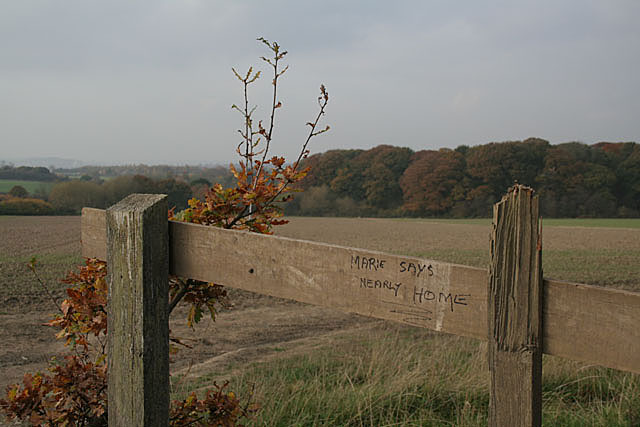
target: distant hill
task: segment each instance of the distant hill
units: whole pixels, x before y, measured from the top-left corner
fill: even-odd
[[[96,180],[101,179],[108,179],[120,176],[130,176],[139,175],[154,179],[160,179],[175,178],[188,183],[200,179],[204,179],[210,183],[220,183],[224,185],[231,185],[233,179],[228,166],[198,166],[184,165],[180,166],[160,165],[131,164],[131,165],[97,166],[85,166],[74,168],[59,168],[54,171],[57,175],[70,178],[80,178],[82,177]]]
[[[42,167],[58,169],[59,168],[76,168],[89,164],[86,162],[74,159],[70,159],[54,157],[32,157],[30,158],[4,159],[0,159],[0,166],[8,165],[19,166]]]

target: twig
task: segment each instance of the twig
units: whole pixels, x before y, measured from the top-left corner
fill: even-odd
[[[35,263],[35,258],[34,256],[29,264],[29,268],[33,273],[37,280],[44,289],[46,293],[47,293],[49,297],[56,306],[60,312],[64,315],[64,313],[61,307],[55,299],[54,297],[44,282],[40,277],[37,272],[35,267],[36,261]]]
[[[179,387],[189,374],[192,368],[193,364],[193,359],[191,359],[186,373],[180,378],[178,380],[175,385],[176,386],[172,385],[173,391],[174,393],[177,392],[178,387]]]
[[[199,422],[205,418],[206,417],[202,416],[188,423],[182,425],[187,426],[192,425]]]
[[[274,72],[274,76],[272,84],[273,88],[272,95],[272,104],[269,127],[269,130],[262,133],[266,140],[266,146],[264,150],[260,165],[254,180],[253,190],[255,190],[257,186],[259,177],[262,171],[265,160],[267,156],[272,139],[275,120],[275,110],[281,107],[281,103],[277,101],[277,86],[278,78],[288,69],[288,65],[280,74],[278,71],[278,63],[280,59],[284,57],[287,53],[286,51],[281,54],[279,52],[280,47],[276,42],[270,43],[263,38],[259,38],[259,40],[266,44],[274,53],[274,59],[273,63],[264,58],[265,62],[269,63],[272,67]]]
[[[328,102],[328,93],[323,85],[321,85],[321,95],[318,99],[320,109],[314,121],[307,123],[311,128],[307,137],[303,145],[300,153],[293,165],[293,172],[296,172],[301,161],[307,152],[307,147],[310,141],[313,137],[329,130],[329,126],[322,130],[316,132],[315,130],[321,118],[325,113],[325,109]],[[287,180],[273,197],[269,201],[265,203],[266,206],[270,205],[278,198],[291,182],[290,180]],[[252,212],[247,213],[245,208],[240,214],[236,216],[232,222],[227,226],[230,228],[240,220],[252,214]]]
[[[248,409],[250,405],[251,399],[253,397],[255,390],[255,383],[252,383],[251,391],[249,395],[249,399],[248,399],[246,404],[242,411],[246,417],[249,412],[248,413]]]
[[[189,280],[188,278],[186,282],[184,282],[180,279],[178,279],[181,283],[179,291],[176,294],[170,302],[169,305],[168,309],[169,313],[170,314],[184,296],[189,291],[190,285],[190,278]]]

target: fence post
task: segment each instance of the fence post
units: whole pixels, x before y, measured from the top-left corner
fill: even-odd
[[[489,417],[489,426],[540,426],[542,418],[542,296],[541,225],[539,217],[538,198],[530,188],[517,184],[494,206],[489,277],[488,308],[488,358],[491,375]]]
[[[168,266],[168,236],[167,199],[165,195],[134,194],[127,197],[107,210],[108,308],[108,414],[109,426],[168,426],[169,413]]]

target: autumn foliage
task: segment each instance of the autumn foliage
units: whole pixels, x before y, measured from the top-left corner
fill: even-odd
[[[500,200],[505,191],[516,182],[536,188],[541,198],[542,214],[546,217],[637,217],[640,213],[640,144],[630,142],[586,144],[575,142],[553,145],[543,139],[529,138],[522,141],[510,141],[469,146],[462,145],[454,149],[442,148],[438,150],[425,149],[414,152],[410,148],[382,145],[366,150],[333,150],[311,156],[302,165],[312,167],[311,173],[299,184],[306,192],[286,207],[289,215],[364,216],[477,217],[489,216],[494,203]],[[423,145],[433,145],[428,140]]]
[[[60,311],[47,325],[59,329],[56,337],[64,340],[72,353],[59,360],[52,360],[49,374],[25,374],[22,386],[16,385],[9,387],[6,399],[0,399],[0,406],[9,419],[27,420],[34,425],[106,425],[107,389],[106,341],[107,327],[106,300],[107,295],[106,276],[106,262],[90,259],[75,273],[69,273],[63,282],[71,285],[66,291],[67,297],[58,307]],[[34,262],[30,265],[35,268]]]
[[[58,329],[56,337],[63,340],[71,352],[61,360],[52,360],[48,373],[25,374],[22,385],[9,386],[5,398],[0,399],[0,408],[10,420],[23,420],[35,425],[107,426],[107,306],[106,262],[89,258],[78,272],[69,273],[63,282],[69,285],[66,297],[58,306],[59,313],[46,325]],[[309,129],[296,160],[289,165],[283,157],[269,156],[274,134],[276,111],[283,106],[277,98],[277,83],[287,69],[279,64],[286,54],[277,43],[260,38],[274,56],[263,59],[273,71],[272,85],[273,93],[270,116],[266,122],[253,120],[255,109],[248,104],[248,87],[261,76],[251,68],[244,76],[233,70],[244,87],[244,107],[232,106],[243,116],[243,128],[239,130],[242,140],[236,149],[241,158],[237,167],[230,165],[237,184],[229,188],[216,184],[205,193],[203,200],[191,199],[186,210],[178,212],[172,209],[168,214],[171,219],[218,227],[270,234],[274,226],[286,223],[282,216],[281,204],[290,199],[296,185],[309,171],[301,166],[301,161],[307,157],[309,140],[330,128],[318,128],[329,98],[325,87],[321,86],[318,101],[319,111],[314,120],[307,123]],[[214,383],[201,399],[194,392],[182,400],[172,402],[170,412],[170,426],[233,426],[257,410],[257,405],[249,403],[249,396],[243,401],[228,389],[228,381],[221,385]],[[217,305],[225,303],[226,291],[221,285],[186,278],[170,277],[169,312],[182,302],[189,305],[187,323],[192,327],[201,320],[206,309],[214,320]],[[178,337],[171,337],[173,345],[182,343]],[[30,265],[37,277],[35,258]],[[47,292],[47,285],[41,282]]]
[[[58,329],[57,338],[65,340],[65,345],[71,350],[71,354],[64,356],[63,360],[52,360],[49,373],[25,374],[22,385],[9,386],[6,398],[0,400],[0,406],[9,419],[27,420],[34,425],[44,425],[103,426],[107,424],[107,306],[106,262],[95,259],[87,259],[85,264],[76,272],[69,273],[63,282],[71,285],[66,291],[67,297],[59,306],[59,313],[46,325]],[[257,406],[242,405],[235,394],[226,390],[228,382],[221,386],[214,383],[214,389],[208,390],[204,398],[200,399],[193,393],[185,399],[173,401],[171,407],[170,424],[174,426],[191,425],[234,425],[242,417],[247,417]]]

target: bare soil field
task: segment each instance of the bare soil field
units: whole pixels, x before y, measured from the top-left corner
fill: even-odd
[[[64,287],[56,281],[82,261],[80,254],[80,217],[0,217],[0,343],[0,390],[21,379],[24,373],[46,369],[47,359],[65,350],[55,339],[52,329],[42,325],[57,309],[26,266],[33,255],[39,258],[39,271],[43,280],[51,286],[56,299],[62,300]],[[336,311],[230,289],[232,307],[220,310],[216,323],[206,319],[192,331],[186,327],[186,311],[178,309],[172,315],[171,332],[194,346],[192,350],[182,350],[176,357],[171,371],[194,374],[222,370],[231,362],[255,361],[308,351],[321,342],[330,341],[336,337],[376,327],[383,322]],[[294,218],[291,223],[278,229],[277,235],[435,259],[482,267],[488,263],[489,226],[484,225],[440,223],[430,221],[381,219]],[[544,229],[544,248],[545,276],[586,283],[640,290],[640,270],[636,260],[640,258],[640,229],[622,229],[550,227]]]

